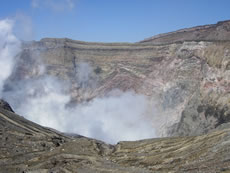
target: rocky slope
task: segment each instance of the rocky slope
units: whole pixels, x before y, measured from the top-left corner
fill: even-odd
[[[205,172],[209,173],[216,172],[230,172],[230,161],[229,157],[230,153],[230,130],[229,128],[216,131],[202,136],[152,139],[133,142],[121,142],[114,146],[106,144],[102,142],[79,136],[75,137],[66,135],[61,133],[38,125],[29,121],[5,108],[2,103],[0,110],[0,133],[1,139],[0,148],[0,173],[49,173],[53,172],[60,173],[78,172],[85,173],[105,173],[109,172],[120,173],[135,173],[166,172]]]
[[[182,136],[204,134],[224,123],[230,122],[230,113],[229,109],[230,103],[230,81],[229,77],[230,51],[230,21],[224,21],[216,24],[185,29],[170,33],[164,34],[148,39],[139,43],[90,43],[65,39],[56,39],[48,38],[38,41],[25,44],[17,66],[9,82],[20,82],[34,76],[39,75],[39,63],[43,62],[46,65],[47,73],[71,82],[72,104],[89,100],[97,96],[105,95],[113,89],[119,89],[123,91],[131,90],[149,97],[150,112],[154,109],[154,116],[150,117],[157,128],[159,136]],[[87,73],[86,80],[79,80],[79,73]],[[82,64],[85,71],[81,72]],[[42,60],[37,59],[42,56]]]

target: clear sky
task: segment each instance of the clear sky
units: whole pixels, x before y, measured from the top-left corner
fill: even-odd
[[[22,36],[26,39],[33,39],[38,40],[45,37],[56,37],[61,38],[65,37],[77,40],[100,42],[135,42],[160,33],[168,32],[184,28],[200,25],[216,23],[218,21],[230,19],[230,0],[0,0],[0,19],[9,18],[15,18],[22,24],[18,24],[19,28],[22,28],[28,32],[27,36]],[[16,32],[21,29],[16,28]]]

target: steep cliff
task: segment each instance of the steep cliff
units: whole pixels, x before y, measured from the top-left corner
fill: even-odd
[[[230,118],[229,105],[230,96],[229,92],[230,88],[229,70],[230,58],[230,41],[229,32],[230,21],[224,21],[216,24],[185,29],[170,33],[160,35],[138,43],[91,43],[66,39],[56,39],[48,38],[24,44],[22,52],[17,66],[9,81],[14,82],[25,80],[31,77],[39,75],[39,64],[44,63],[46,67],[46,73],[63,79],[71,83],[72,104],[90,100],[97,96],[102,96],[114,89],[119,89],[123,91],[133,90],[137,93],[143,94],[149,98],[150,109],[157,109],[154,113],[152,120],[157,128],[157,132],[159,136],[182,136],[204,134],[224,123],[229,122]],[[87,72],[87,80],[78,80],[78,74],[83,62],[89,65]],[[37,57],[42,57],[42,61]]]

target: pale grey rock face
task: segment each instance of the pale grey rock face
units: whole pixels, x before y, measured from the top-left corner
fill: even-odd
[[[17,65],[13,74],[5,87],[9,91],[18,89],[7,86],[20,86],[20,82],[25,82],[29,78],[35,78],[47,74],[60,78],[70,84],[70,88],[71,100],[70,105],[87,101],[99,96],[104,96],[112,90],[117,89],[124,91],[134,90],[137,93],[145,95],[149,98],[150,105],[157,105],[152,120],[156,127],[158,136],[196,135],[205,133],[221,124],[229,121],[229,86],[230,42],[227,40],[229,32],[228,27],[230,22],[228,21],[212,25],[192,28],[170,33],[138,43],[131,44],[125,43],[90,43],[65,39],[55,39],[49,38],[38,41],[25,44]],[[183,42],[178,42],[178,38]]]
[[[190,135],[201,134],[205,133],[221,124],[228,121],[228,117],[227,113],[228,109],[228,71],[226,68],[229,61],[229,56],[226,52],[230,51],[230,46],[229,42],[191,42],[177,43],[158,46],[154,45],[144,45],[140,43],[132,44],[114,44],[84,43],[70,40],[54,39],[46,39],[28,45],[22,53],[20,61],[10,82],[14,82],[16,87],[20,81],[25,80],[29,77],[39,76],[40,71],[39,62],[35,61],[26,67],[28,62],[27,58],[39,54],[46,66],[46,73],[50,75],[56,76],[71,83],[71,105],[93,99],[94,97],[103,96],[114,89],[119,89],[123,91],[133,90],[148,97],[150,104],[157,104],[157,110],[153,113],[157,114],[152,121],[156,124],[158,136]],[[87,73],[79,74],[78,69],[84,68],[84,62],[89,69]],[[221,113],[215,113],[215,109],[223,112]],[[218,96],[218,100],[212,100]],[[226,114],[224,118],[221,114]]]

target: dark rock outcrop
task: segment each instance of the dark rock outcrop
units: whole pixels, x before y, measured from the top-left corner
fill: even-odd
[[[0,107],[4,109],[9,111],[14,112],[10,105],[8,105],[10,104],[5,101],[1,99],[0,100]]]

